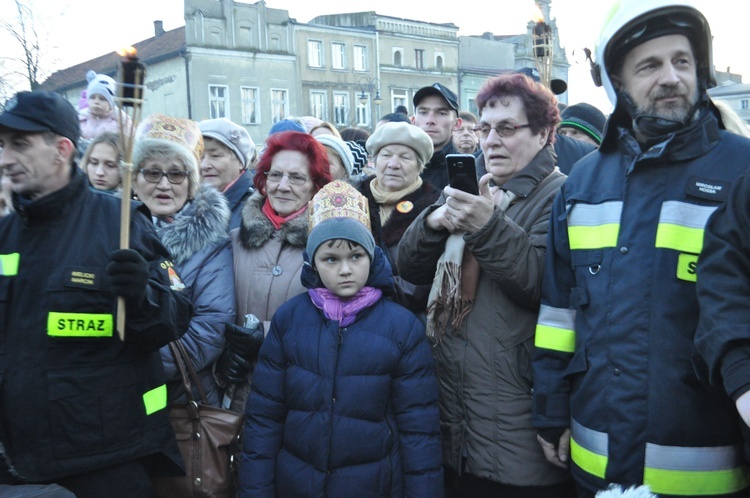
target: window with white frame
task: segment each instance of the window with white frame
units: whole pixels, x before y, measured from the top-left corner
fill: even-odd
[[[391,92],[391,99],[392,109],[396,109],[400,105],[407,107],[407,90],[403,89],[393,89]]]
[[[318,40],[308,40],[307,44],[308,46],[308,67],[323,67],[323,46],[322,41]]]
[[[415,67],[418,69],[424,69],[424,50],[420,49],[416,49],[414,50],[415,54]]]
[[[316,90],[310,90],[310,115],[327,122],[327,95],[326,91]]]
[[[342,93],[334,92],[333,97],[333,104],[334,124],[338,126],[346,126],[348,123],[349,99],[349,93]]]
[[[224,85],[209,85],[209,105],[210,117],[211,119],[222,118],[230,118],[229,113],[229,97],[228,86]]]
[[[354,45],[353,48],[354,58],[353,63],[353,67],[355,71],[367,71],[367,47],[360,45]]]
[[[741,99],[740,102],[740,109],[742,110],[746,110],[750,108],[750,99]]]
[[[402,66],[403,62],[403,49],[394,47],[393,50],[393,65],[396,66]]]
[[[356,98],[356,111],[357,126],[362,126],[369,127],[371,123],[371,101],[369,93],[357,93]],[[365,101],[363,104],[360,99],[363,94],[365,97]]]
[[[286,118],[288,114],[288,91],[285,89],[271,89],[271,101],[272,123],[274,124]]]
[[[332,42],[332,54],[331,65],[332,69],[342,70],[346,68],[346,59],[345,54],[346,46],[344,43],[336,42]]]
[[[246,87],[244,86],[240,88],[241,92],[242,124],[260,124],[260,114],[259,89],[255,87]]]

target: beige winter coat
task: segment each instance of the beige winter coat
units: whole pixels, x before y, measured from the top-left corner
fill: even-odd
[[[266,198],[257,191],[246,202],[242,212],[242,223],[240,227],[231,231],[237,312],[237,325],[244,325],[244,316],[250,312],[263,322],[265,334],[268,333],[271,318],[279,306],[292,297],[307,291],[300,282],[303,263],[303,253],[307,240],[307,215],[304,213],[286,223],[277,231],[261,210]],[[245,401],[249,392],[249,382],[252,376],[248,376],[248,383],[238,387],[231,406],[234,410],[243,412]]]
[[[304,213],[286,223],[277,231],[261,210],[266,198],[256,191],[246,203],[243,209],[241,227],[231,232],[238,314],[238,324],[243,325],[245,314],[252,313],[267,325],[277,308],[291,297],[306,291],[299,280],[303,264],[303,253],[307,240],[307,217]]]

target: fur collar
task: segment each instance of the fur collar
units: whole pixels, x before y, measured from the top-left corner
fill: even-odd
[[[381,228],[380,223],[379,205],[374,200],[369,184],[374,177],[373,175],[362,182],[361,191],[368,200],[373,235],[377,244],[384,243],[388,248],[397,245],[408,227],[419,215],[424,209],[436,202],[441,192],[433,187],[429,181],[424,180],[421,188],[404,197],[401,201],[410,201],[413,206],[409,212],[403,213],[395,209],[385,225]]]
[[[276,231],[272,223],[262,212],[262,207],[267,198],[257,190],[246,202],[242,212],[242,223],[240,229],[239,238],[244,248],[250,249],[260,247],[271,238]],[[304,248],[307,242],[308,226],[307,214],[305,213],[282,225],[278,232],[282,241],[294,247]]]
[[[174,218],[173,223],[156,225],[156,230],[162,242],[169,252],[176,264],[183,263],[196,253],[205,248],[213,246],[228,239],[229,222],[231,214],[225,197],[213,187],[207,184],[201,186],[194,199],[187,204]]]

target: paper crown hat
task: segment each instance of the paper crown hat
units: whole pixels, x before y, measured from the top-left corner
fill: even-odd
[[[203,142],[202,133],[197,122],[189,119],[175,118],[160,114],[151,114],[140,123],[136,132],[136,141],[147,139],[165,140],[182,146],[194,154],[199,165],[203,156]]]
[[[324,242],[337,239],[349,240],[358,244],[366,251],[371,261],[373,261],[375,249],[375,244],[370,227],[368,200],[347,182],[337,180],[326,185],[314,196],[309,205],[309,232],[306,248],[307,255],[312,261],[317,250]]]
[[[334,218],[350,218],[360,222],[369,230],[371,230],[368,202],[369,201],[350,184],[344,181],[336,180],[325,185],[322,189],[318,191],[309,203],[308,212],[310,233],[317,225],[326,220]]]

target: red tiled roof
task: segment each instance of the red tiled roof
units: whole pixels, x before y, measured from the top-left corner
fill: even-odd
[[[120,57],[114,51],[104,55],[62,70],[57,71],[40,85],[41,90],[63,91],[69,88],[85,84],[86,80],[86,74],[90,69],[116,78],[116,70]],[[137,50],[138,58],[146,64],[150,62],[157,61],[176,54],[185,47],[185,26],[167,31],[160,35],[144,40],[133,45]]]

